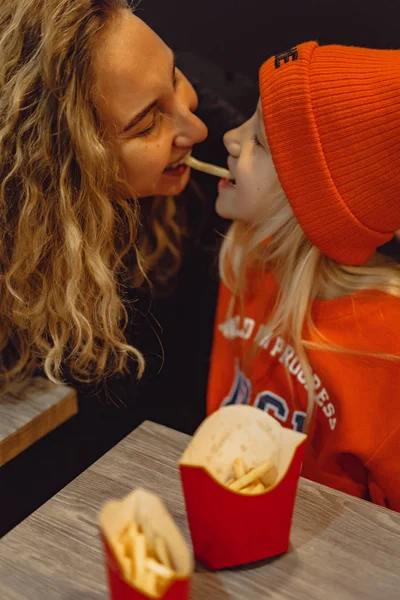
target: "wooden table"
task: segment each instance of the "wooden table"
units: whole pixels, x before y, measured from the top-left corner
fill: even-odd
[[[77,398],[75,390],[64,385],[57,385],[42,377],[34,377],[24,381],[12,392],[0,396],[0,467],[23,451],[45,435],[63,423],[78,412]]]
[[[189,537],[176,462],[189,440],[188,436],[151,423],[145,423],[0,541],[0,600],[36,600],[41,599],[84,600],[107,599],[107,591],[102,551],[99,541],[96,522],[98,510],[107,499],[122,497],[138,485],[160,494],[188,541]],[[198,600],[252,599],[271,598],[302,600],[324,599],[340,600],[357,598],[379,600],[400,599],[400,515],[302,479],[300,483],[293,524],[290,552],[278,558],[248,567],[211,573],[198,565],[193,579],[192,598]]]

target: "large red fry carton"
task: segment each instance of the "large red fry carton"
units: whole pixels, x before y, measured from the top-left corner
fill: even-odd
[[[278,421],[260,409],[245,405],[233,405],[222,408],[214,413],[201,424],[179,462],[182,485],[195,556],[210,569],[226,568],[268,558],[288,551],[293,511],[307,435],[282,427]]]

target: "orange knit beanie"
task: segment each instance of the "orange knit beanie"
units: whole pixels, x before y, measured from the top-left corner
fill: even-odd
[[[324,253],[340,263],[351,265],[361,265],[373,254],[377,247],[390,240],[400,225],[400,50],[377,50],[333,45],[320,47],[316,42],[307,42],[270,59],[260,68],[260,91],[266,132],[272,156],[280,181],[295,214],[306,236]]]

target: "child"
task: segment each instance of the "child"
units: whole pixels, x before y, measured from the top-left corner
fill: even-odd
[[[228,404],[247,403],[272,413],[284,426],[309,432],[309,441],[301,475],[400,512],[400,266],[376,252],[377,248],[392,238],[400,223],[400,51],[319,45],[310,41],[268,60],[260,69],[260,101],[253,117],[239,128],[226,134],[224,141],[229,154],[228,164],[235,182],[221,180],[216,207],[221,216],[235,220],[222,246],[220,258],[221,285],[209,382],[208,413]]]

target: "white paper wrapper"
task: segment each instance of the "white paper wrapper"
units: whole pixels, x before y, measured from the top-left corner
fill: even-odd
[[[224,484],[233,478],[232,464],[235,459],[239,457],[243,459],[248,469],[260,465],[263,461],[271,460],[276,468],[275,473],[269,473],[262,479],[266,486],[270,485],[272,476],[275,482],[279,481],[285,474],[291,462],[295,449],[306,436],[282,427],[276,419],[257,408],[246,405],[232,405],[220,409],[207,418],[197,430],[189,446],[181,457],[180,464],[204,467],[217,480]]]

